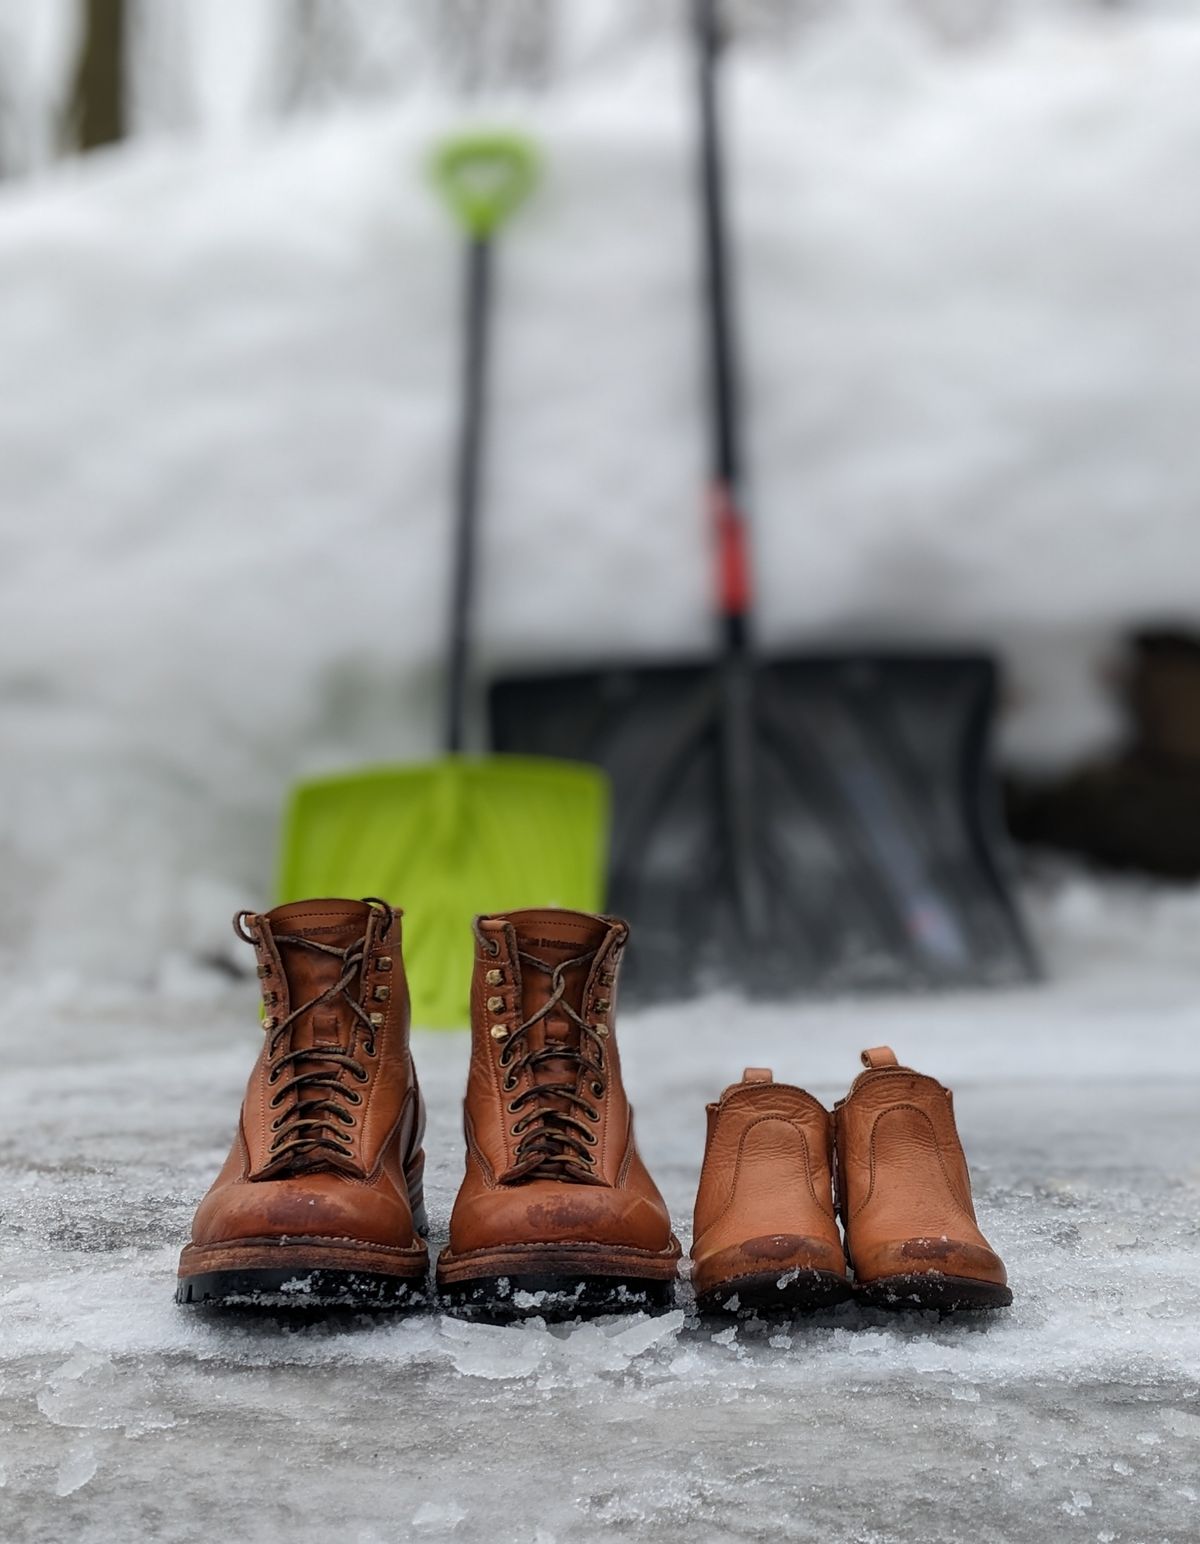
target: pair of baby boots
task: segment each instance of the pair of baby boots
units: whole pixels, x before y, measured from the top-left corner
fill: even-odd
[[[699,1307],[737,1312],[816,1309],[851,1297],[882,1307],[922,1309],[997,1308],[1012,1303],[1004,1265],[978,1228],[951,1093],[934,1079],[900,1065],[890,1047],[863,1051],[864,1070],[831,1112],[800,1087],[776,1083],[768,1069],[750,1068],[708,1108],[707,1146],[695,1209],[692,1277]]]

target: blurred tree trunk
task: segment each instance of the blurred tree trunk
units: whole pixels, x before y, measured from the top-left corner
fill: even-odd
[[[551,0],[440,0],[434,13],[434,40],[440,62],[457,88],[470,94],[488,86],[543,87],[550,76],[554,44],[555,12]]]
[[[80,150],[86,151],[123,139],[125,131],[125,0],[86,0],[84,32],[68,110],[69,137]]]
[[[285,13],[284,33],[291,53],[282,87],[283,100],[286,107],[326,105],[340,94],[352,94],[357,64],[353,23],[356,17],[344,5],[323,0],[293,0]]]

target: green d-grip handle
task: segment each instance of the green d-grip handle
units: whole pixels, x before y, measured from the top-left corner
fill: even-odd
[[[537,179],[538,159],[532,144],[517,134],[491,133],[458,135],[438,147],[431,162],[434,184],[457,220],[474,240],[487,240],[529,195]]]

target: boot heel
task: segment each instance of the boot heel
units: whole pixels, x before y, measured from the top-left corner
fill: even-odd
[[[423,1150],[419,1150],[415,1158],[405,1172],[409,1201],[415,1232],[422,1237],[427,1237],[429,1230],[428,1216],[424,1196],[423,1180],[425,1163]]]

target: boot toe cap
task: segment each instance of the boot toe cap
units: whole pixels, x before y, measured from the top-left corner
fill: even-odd
[[[369,1188],[325,1175],[233,1184],[207,1196],[197,1213],[193,1230],[193,1244],[204,1245],[259,1239],[311,1237],[347,1240],[401,1248],[419,1245],[407,1200],[389,1190]]]
[[[884,1241],[853,1252],[856,1281],[864,1285],[899,1277],[937,1275],[984,1283],[1001,1288],[1007,1286],[1007,1275],[1002,1259],[986,1245],[939,1236]]]
[[[790,1234],[772,1234],[743,1240],[711,1252],[693,1252],[693,1282],[697,1295],[701,1295],[740,1278],[793,1271],[815,1271],[844,1278],[846,1274],[845,1257],[840,1245],[834,1246],[826,1239]]]
[[[673,1243],[668,1215],[648,1200],[619,1190],[542,1181],[460,1196],[451,1219],[450,1242],[455,1254],[519,1244],[608,1244],[656,1253],[668,1250]]]

